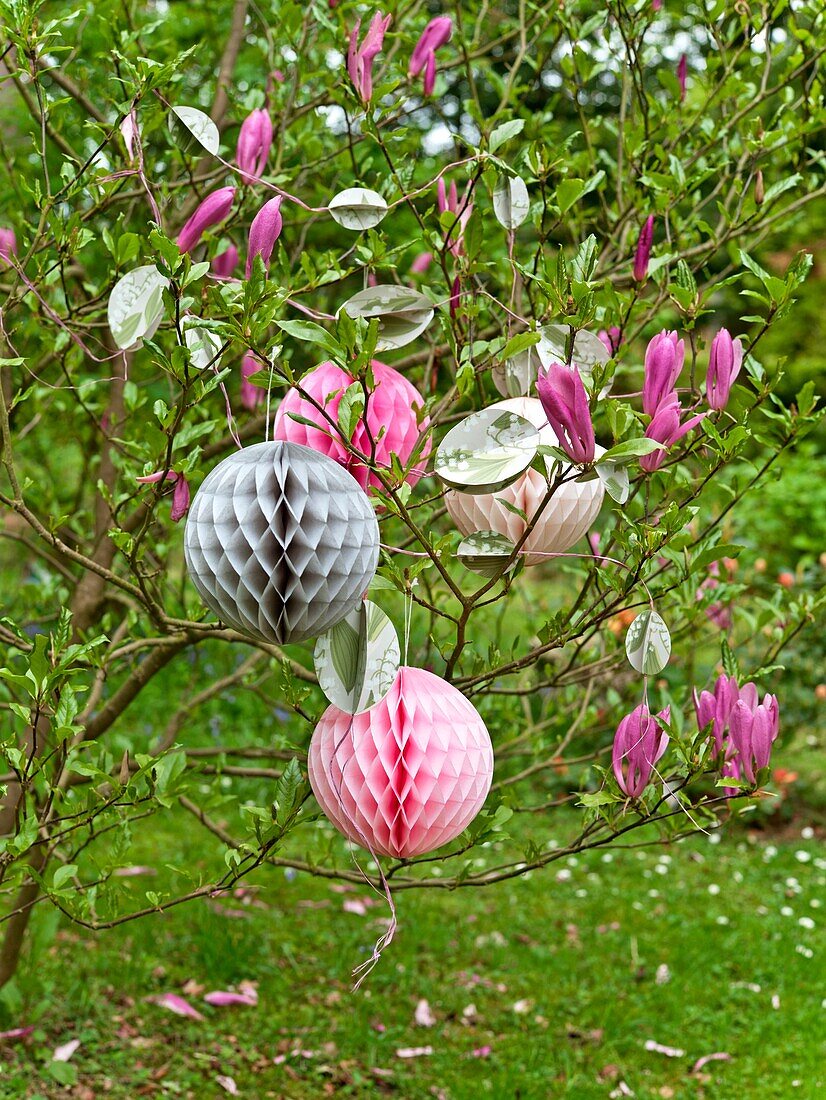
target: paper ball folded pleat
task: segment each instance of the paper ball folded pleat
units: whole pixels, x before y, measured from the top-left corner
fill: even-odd
[[[203,601],[227,624],[256,639],[279,643],[297,642],[326,632],[358,605],[376,572],[380,534],[372,504],[354,479],[332,460],[300,445],[278,441],[255,445],[234,453],[213,469],[203,482],[191,506],[185,532],[185,556],[189,574]]]
[[[350,453],[338,428],[338,408],[343,393],[354,381],[351,375],[331,362],[323,362],[301,379],[300,386],[313,400],[303,397],[297,389],[288,390],[276,412],[273,437],[306,445],[334,459],[349,470],[363,488],[381,486],[378,477]],[[391,454],[396,454],[404,467],[408,464],[420,435],[430,423],[426,417],[417,424],[416,410],[425,403],[415,387],[399,372],[374,359],[371,364],[375,385],[369,396],[366,416],[359,420],[352,437],[352,446],[362,454],[370,456],[375,443],[375,464],[389,471]],[[415,466],[406,477],[407,483],[415,484],[425,472],[425,462],[432,443],[426,439]],[[311,421],[317,427],[295,420],[291,413]]]
[[[478,532],[491,530],[506,536],[515,544],[522,537],[527,525],[525,519],[506,506],[511,505],[522,511],[530,522],[547,493],[547,480],[538,470],[529,469],[508,487],[493,494],[474,495],[451,491],[446,492],[445,501],[449,514],[460,531],[465,536]],[[604,493],[602,482],[596,478],[587,482],[571,481],[560,486],[541,514],[533,530],[523,545],[525,564],[529,566],[548,560],[544,555],[565,552],[582,537],[593,523],[603,503]],[[538,399],[522,397],[496,403],[493,407],[517,413],[540,429],[541,444],[558,447],[558,440],[547,422],[547,417]]]
[[[352,716],[332,705],[326,710],[314,732],[309,749],[308,774],[315,797],[327,817],[349,840],[378,854],[407,858],[430,852],[456,838],[479,812],[489,791],[493,770],[493,753],[489,734],[478,712],[458,690],[430,672],[412,667],[401,667],[388,694],[370,709]]]

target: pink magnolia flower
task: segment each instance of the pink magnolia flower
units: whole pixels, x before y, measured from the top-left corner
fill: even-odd
[[[640,467],[649,473],[658,469],[664,460],[666,451],[701,422],[706,414],[698,414],[681,424],[682,409],[676,393],[672,393],[659,406],[645,432],[645,436],[663,444],[664,448],[640,457]]]
[[[17,246],[16,237],[13,229],[4,227],[0,227],[0,260],[4,261],[8,264],[11,256],[17,256]]]
[[[183,227],[178,237],[177,243],[181,253],[189,253],[199,241],[205,230],[222,222],[229,216],[235,196],[236,190],[232,185],[216,190],[207,195]]]
[[[649,342],[645,356],[645,371],[643,391],[643,407],[646,414],[654,417],[660,405],[675,397],[674,387],[684,365],[684,341],[678,339],[677,333],[673,331],[662,331]]]
[[[718,678],[713,693],[705,690],[699,694],[693,689],[693,695],[698,727],[701,731],[712,722],[712,734],[717,752],[725,752],[722,775],[738,778],[744,777],[754,785],[757,771],[769,764],[772,745],[779,731],[779,707],[776,697],[767,693],[760,703],[756,686],[752,681],[739,687],[735,678],[723,675]],[[726,794],[729,798],[738,791],[733,788],[726,788]]]
[[[685,100],[686,94],[687,70],[687,56],[684,52],[680,58],[678,65],[677,72],[678,80],[680,88],[680,98],[681,102]]]
[[[436,70],[435,51],[449,41],[452,33],[452,19],[447,16],[438,16],[430,21],[418,41],[411,56],[408,72],[409,77],[417,76],[424,68],[425,72],[423,86],[425,96],[431,96],[434,90]]]
[[[615,735],[612,754],[612,764],[614,773],[621,790],[630,798],[637,798],[641,796],[649,782],[654,766],[666,751],[669,739],[668,734],[662,730],[646,705],[642,704],[621,720]],[[666,722],[670,721],[670,707],[666,707],[656,716]]]
[[[361,24],[360,18],[356,23],[350,37],[347,62],[349,76],[357,93],[364,103],[369,103],[372,97],[373,85],[372,67],[375,58],[382,48],[384,36],[392,19],[392,15],[383,16],[379,11],[373,17],[361,46],[358,45],[358,36]]]
[[[243,357],[241,365],[241,374],[242,378],[240,390],[240,395],[242,406],[251,411],[264,401],[266,396],[265,390],[249,382],[248,378],[262,369],[262,365],[250,350]]]
[[[600,330],[597,334],[598,338],[612,357],[616,355],[620,347],[624,341],[622,334],[622,330],[616,326],[612,326],[606,330]]]
[[[163,480],[174,483],[172,499],[171,520],[176,523],[185,516],[190,504],[190,491],[188,483],[184,475],[169,469],[165,476],[161,470],[135,479],[140,483],[157,483]]]
[[[411,274],[422,274],[427,271],[433,260],[433,254],[429,252],[421,252],[414,260],[411,265],[410,270]]]
[[[750,784],[755,785],[757,772],[769,765],[773,743],[777,736],[779,727],[777,702],[775,698],[767,695],[763,703],[752,708],[742,699],[738,700],[732,709],[729,722],[730,738],[740,769]]]
[[[280,211],[282,200],[281,196],[277,195],[264,204],[256,215],[250,226],[246,267],[246,278],[250,277],[255,256],[261,255],[266,270],[268,269],[274,246],[281,232],[283,223]]]
[[[733,622],[732,614],[730,605],[717,601],[708,605],[705,610],[706,617],[722,630],[726,631],[730,630]],[[698,588],[696,594],[696,600],[701,601],[704,597],[706,592],[711,591],[719,587],[719,565],[716,561],[709,564],[708,575]]]
[[[742,365],[743,349],[740,339],[733,339],[727,329],[721,328],[712,341],[706,381],[706,393],[707,401],[711,409],[719,411],[725,408],[729,398],[731,387],[738,376]]]
[[[440,177],[437,186],[437,203],[440,214],[448,211],[457,216],[458,222],[450,227],[450,251],[455,255],[460,255],[463,250],[463,234],[473,211],[473,204],[470,200],[470,185],[466,188],[463,198],[459,200],[455,181],[451,182],[450,187],[446,188],[444,177]]]
[[[560,446],[575,464],[585,464],[593,461],[595,454],[595,436],[586,392],[578,368],[572,369],[554,362],[544,374],[540,374],[537,380],[537,392],[550,425],[557,437]]]
[[[649,264],[653,241],[653,230],[654,218],[651,214],[646,220],[640,232],[636,249],[633,271],[633,276],[636,281],[643,282],[647,279]]]
[[[211,263],[211,270],[218,278],[225,279],[231,278],[237,266],[239,256],[237,248],[232,243],[224,251],[214,257]]]
[[[247,182],[260,179],[265,169],[273,138],[273,125],[268,112],[262,109],[254,109],[242,123],[237,142],[236,161]]]

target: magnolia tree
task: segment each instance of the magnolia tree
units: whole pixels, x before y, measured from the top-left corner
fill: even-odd
[[[818,0],[771,3],[578,2],[553,5],[404,4],[381,12],[352,2],[157,5],[3,0],[0,303],[3,597],[2,750],[0,983],[14,974],[29,919],[45,903],[94,930],[227,891],[260,865],[293,869],[393,890],[485,886],[598,845],[665,842],[717,825],[759,796],[778,729],[779,653],[813,613],[813,600],[757,596],[737,580],[737,504],[817,420],[811,384],[789,405],[776,395],[782,364],[761,359],[761,340],[789,312],[811,261],[802,249],[784,270],[765,270],[760,244],[799,239],[807,205],[823,197],[822,11]],[[131,877],[145,829],[164,837],[172,877],[153,893]],[[173,845],[184,830],[205,830],[214,865],[191,872]],[[318,804],[361,853],[327,827]]]

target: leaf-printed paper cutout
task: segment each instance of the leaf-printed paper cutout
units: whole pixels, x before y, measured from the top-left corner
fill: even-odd
[[[518,353],[492,368],[492,378],[498,391],[505,397],[519,397],[528,395],[536,381],[540,369],[546,369],[547,364],[543,363],[538,347],[534,346]]]
[[[530,202],[527,186],[519,176],[511,177],[502,174],[497,181],[493,196],[493,207],[496,218],[506,229],[513,230],[524,222],[530,211]]]
[[[201,110],[190,107],[173,107],[172,111],[176,117],[203,148],[213,155],[218,153],[220,146],[220,136],[216,124]]]
[[[217,335],[198,324],[198,317],[186,317],[183,323],[184,342],[189,350],[191,366],[195,369],[201,370],[209,366],[216,368],[220,361],[221,340]]]
[[[595,468],[597,474],[607,493],[618,503],[623,504],[627,501],[630,490],[629,472],[627,466],[611,462],[599,463]]]
[[[370,601],[364,602],[328,632],[318,638],[314,652],[314,663],[320,686],[331,703],[347,713],[354,714],[368,709],[384,697],[394,682],[401,660],[399,641],[390,619],[378,606]]]
[[[575,335],[573,350],[573,362],[584,372],[591,373],[596,365],[602,365],[608,362],[610,354],[597,335],[585,330],[578,330]],[[569,325],[546,325],[541,328],[542,338],[538,347],[542,350],[543,358],[549,356],[553,361],[566,363],[566,348],[570,333]]]
[[[671,640],[669,631],[663,619],[657,612],[648,610],[638,615],[630,625],[626,637],[626,651],[629,662],[636,671],[644,675],[654,675],[666,668],[671,652]]]
[[[437,475],[448,486],[467,493],[490,493],[506,487],[528,468],[536,455],[541,433],[527,419],[511,411],[495,407],[491,407],[470,415],[449,431],[437,450],[434,468]]]
[[[337,223],[345,228],[356,231],[369,229],[379,224],[388,212],[387,202],[379,193],[365,188],[349,188],[338,193],[328,204],[329,213]]]
[[[457,557],[469,570],[488,578],[497,577],[505,571],[505,567],[513,552],[515,544],[506,536],[494,531],[489,530],[474,533],[463,539],[457,550]],[[517,563],[513,562],[511,568]]]
[[[379,336],[376,346],[377,352],[400,348],[418,337],[433,320],[434,306],[426,296],[414,290],[394,285],[382,285],[364,289],[353,296],[342,307],[350,317],[379,318]]]
[[[161,321],[163,314],[162,292],[168,285],[168,280],[160,274],[155,265],[143,265],[125,274],[114,286],[109,297],[107,314],[109,326],[116,344],[120,349],[126,349],[153,335]]]

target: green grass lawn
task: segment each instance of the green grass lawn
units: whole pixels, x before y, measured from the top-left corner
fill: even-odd
[[[350,973],[382,930],[387,906],[367,891],[272,869],[261,871],[242,897],[197,903],[96,936],[83,934],[42,909],[18,983],[5,993],[4,1026],[37,1025],[29,1039],[0,1045],[1,1097],[225,1097],[233,1084],[240,1096],[306,1098],[336,1096],[583,1098],[619,1096],[693,1098],[814,1098],[824,1095],[823,899],[826,870],[822,847],[803,820],[777,834],[738,834],[693,840],[675,848],[595,852],[552,865],[543,872],[484,890],[399,893],[397,938],[359,992],[352,994]],[[123,881],[137,898],[164,881],[164,849],[196,865],[213,858],[203,837],[182,817],[186,840],[156,831],[142,853],[158,874]],[[257,1006],[210,1007],[202,992],[231,989],[246,979],[258,984]],[[185,1019],[145,998],[167,992],[183,994],[205,1019]],[[68,1064],[52,1062],[53,1049],[74,1038],[81,1042]],[[697,1060],[711,1054],[728,1055],[691,1072]]]

